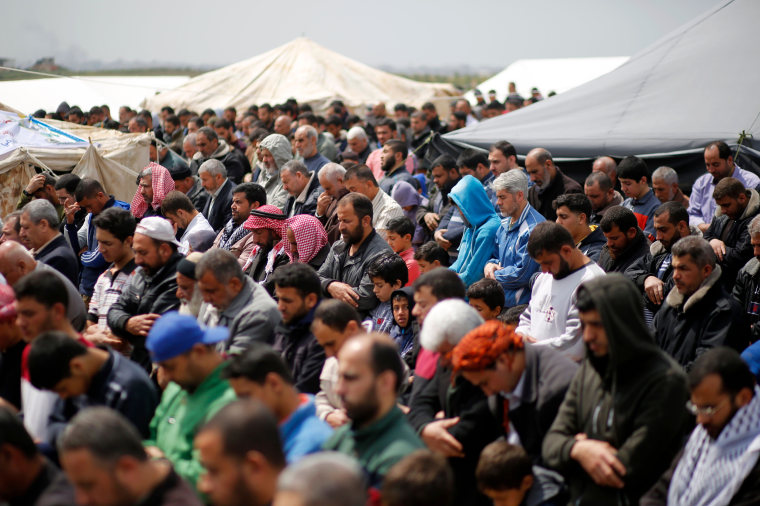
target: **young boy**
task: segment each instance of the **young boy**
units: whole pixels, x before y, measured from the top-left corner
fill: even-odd
[[[466,296],[469,303],[481,316],[485,320],[497,319],[502,312],[505,302],[505,295],[500,283],[494,279],[484,278],[474,283],[467,289]]]
[[[412,246],[412,241],[415,231],[415,227],[412,221],[406,216],[392,218],[388,223],[386,231],[386,240],[392,250],[400,256],[406,264],[408,272],[408,283],[404,286],[409,286],[420,276],[420,267],[415,259],[415,255]]]
[[[419,326],[416,320],[411,313],[414,306],[413,291],[412,287],[406,287],[393,291],[391,301],[394,324],[390,331],[390,336],[397,344],[401,357],[408,366],[413,369],[416,362],[416,358],[419,347]]]
[[[617,176],[623,191],[627,198],[623,202],[622,206],[631,210],[636,216],[639,227],[652,242],[655,238],[654,221],[654,212],[661,204],[650,187],[651,174],[645,161],[635,156],[628,156],[621,161],[617,169]]]
[[[414,258],[418,264],[421,274],[423,274],[438,267],[449,267],[449,253],[434,241],[429,241],[418,248],[414,254]]]
[[[373,292],[380,302],[378,306],[370,312],[369,316],[364,322],[370,331],[389,333],[394,324],[392,308],[390,300],[393,291],[399,289],[407,284],[408,278],[408,272],[405,261],[398,255],[391,252],[377,256],[368,266],[367,273],[374,285]]]
[[[506,309],[498,318],[499,320],[508,325],[512,325],[516,327],[519,325],[519,320],[521,315],[525,310],[528,306],[528,304],[522,304]]]
[[[476,479],[480,490],[493,501],[494,506],[535,506],[561,504],[567,504],[567,497],[562,478],[559,474],[532,464],[531,460],[522,447],[503,441],[496,441],[486,446],[481,453],[476,470]]]

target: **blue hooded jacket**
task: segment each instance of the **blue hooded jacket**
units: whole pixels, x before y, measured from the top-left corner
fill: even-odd
[[[484,267],[492,254],[497,232],[500,226],[500,220],[482,184],[475,177],[467,175],[463,177],[450,192],[449,196],[461,211],[466,222],[466,226],[459,249],[458,258],[450,269],[458,273],[467,287],[482,278]]]

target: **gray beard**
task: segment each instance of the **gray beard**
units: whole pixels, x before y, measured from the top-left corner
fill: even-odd
[[[179,311],[180,314],[190,315],[197,318],[201,305],[203,301],[200,291],[197,287],[194,289],[192,298],[189,302],[185,299],[180,300],[181,303]]]

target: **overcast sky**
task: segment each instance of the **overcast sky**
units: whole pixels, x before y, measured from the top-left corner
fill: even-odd
[[[54,56],[60,63],[75,66],[87,61],[171,62],[178,65],[219,66],[251,57],[304,35],[323,45],[369,65],[408,68],[422,65],[441,66],[473,65],[500,68],[520,58],[604,56],[629,56],[716,4],[721,0],[466,0],[392,0],[378,3],[355,0],[198,1],[186,0],[68,0],[4,0],[5,21],[0,32],[0,57],[11,57],[21,64],[45,56]]]

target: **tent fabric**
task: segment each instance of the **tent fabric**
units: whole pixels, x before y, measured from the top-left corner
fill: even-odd
[[[97,178],[103,184],[107,191],[121,200],[129,201],[136,190],[136,178],[139,171],[148,164],[151,134],[127,134],[116,131],[80,125],[54,120],[43,121],[56,129],[90,142],[82,145],[51,147],[20,146],[0,157],[0,213],[5,216],[14,210],[19,197],[29,180],[39,169],[46,170],[60,174],[73,171],[81,177],[89,176]],[[10,107],[0,104],[0,110],[13,111]]]
[[[139,171],[135,171],[111,159],[102,156],[95,147],[91,144],[72,172],[82,178],[89,177],[100,181],[108,194],[113,195],[119,200],[126,202],[130,202],[134,196],[137,189],[136,182]]]
[[[187,76],[177,75],[175,76],[73,76],[0,81],[0,97],[12,104],[24,114],[29,114],[40,108],[53,112],[62,101],[77,105],[86,112],[93,106],[107,105],[114,114],[118,112],[120,106],[129,106],[136,109],[145,96],[161,91],[173,89],[191,78]]]
[[[508,66],[502,71],[479,84],[476,88],[486,95],[489,90],[495,90],[497,99],[503,102],[507,98],[509,82],[515,82],[518,92],[527,99],[531,94],[531,88],[536,87],[545,97],[551,91],[562,93],[594,79],[615,69],[627,61],[628,57],[589,57],[585,58],[558,58],[524,59],[518,60]],[[470,102],[475,102],[474,90],[470,90],[464,95]]]
[[[146,98],[141,106],[155,113],[166,105],[197,110],[208,108],[216,109],[231,106],[244,109],[253,104],[281,103],[292,97],[311,106],[317,111],[326,110],[332,100],[340,99],[350,109],[355,110],[383,101],[391,105],[400,102],[419,107],[428,100],[442,106],[448,103],[448,97],[460,96],[460,92],[450,84],[418,82],[375,69],[327,49],[306,38],[301,37],[279,47],[249,59],[201,75],[172,90]]]
[[[760,2],[753,0],[729,0],[699,16],[635,55],[617,69],[588,83],[520,110],[444,135],[445,140],[462,145],[486,148],[499,140],[509,140],[522,156],[536,146],[547,148],[557,160],[587,160],[599,155],[618,157],[637,155],[646,158],[658,158],[700,154],[706,144],[719,138],[735,146],[743,131],[750,135],[744,141],[744,154],[756,157],[760,144],[760,71],[754,64],[754,50],[760,43],[760,33],[756,26],[760,13]]]

